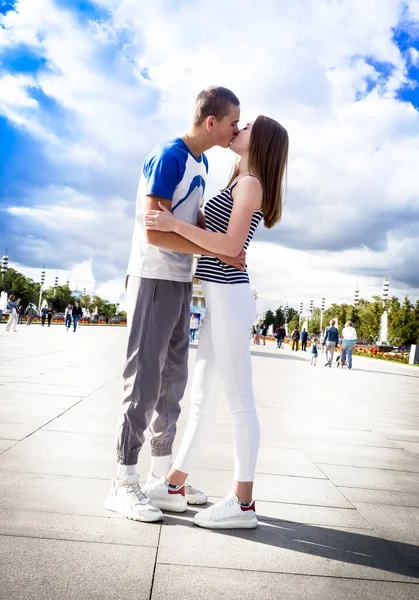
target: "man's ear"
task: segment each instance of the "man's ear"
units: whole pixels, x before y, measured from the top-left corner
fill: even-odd
[[[207,131],[211,131],[213,129],[215,121],[215,117],[211,115],[212,116],[207,117],[206,122],[206,127]]]

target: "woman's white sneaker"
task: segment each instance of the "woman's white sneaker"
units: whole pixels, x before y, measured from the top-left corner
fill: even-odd
[[[144,492],[149,497],[152,504],[162,510],[180,513],[187,511],[187,501],[185,497],[185,486],[182,486],[177,489],[172,488],[167,485],[165,476],[148,484],[144,487]]]
[[[163,520],[163,515],[161,511],[151,503],[150,499],[144,494],[139,485],[138,480],[138,475],[134,474],[126,477],[124,480],[115,479],[112,484],[111,488],[104,504],[106,509],[117,513],[127,518],[138,521],[145,522],[155,522]]]
[[[250,506],[242,506],[236,495],[232,492],[224,499],[210,507],[196,514],[194,518],[194,524],[204,528],[215,529],[252,529],[257,527],[258,523],[255,512],[255,505],[254,501]]]
[[[202,505],[207,503],[208,498],[206,494],[200,490],[190,485],[185,484],[185,499],[189,505]]]

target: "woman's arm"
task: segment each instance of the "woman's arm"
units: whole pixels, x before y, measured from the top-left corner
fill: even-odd
[[[191,242],[213,253],[233,257],[237,255],[243,247],[247,238],[253,213],[262,207],[262,187],[259,181],[253,177],[243,177],[235,187],[233,196],[234,202],[228,228],[226,233],[220,233],[210,232],[175,218],[168,210],[156,211],[149,211],[145,216],[145,229],[156,229],[162,231],[171,231],[187,239]]]

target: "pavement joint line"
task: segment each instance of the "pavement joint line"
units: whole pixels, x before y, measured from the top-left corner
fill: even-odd
[[[351,581],[368,581],[382,583],[390,583],[419,586],[419,582],[414,582],[395,580],[360,577],[348,577],[333,575],[323,575],[308,573],[298,573],[286,571],[273,571],[262,569],[257,570],[249,569],[244,569],[237,567],[211,566],[203,565],[163,562],[159,562],[158,565],[170,566],[171,567],[198,568],[213,570],[236,571],[250,573],[267,573],[277,575],[288,575],[296,577],[309,577],[325,579],[331,579]],[[414,570],[416,569],[412,568],[410,569]]]
[[[148,548],[157,549],[157,546],[153,545],[144,544],[140,545],[115,542],[103,542],[95,540],[85,540],[66,538],[47,537],[43,536],[29,535],[10,534],[0,533],[0,538],[3,537],[23,539],[40,539],[50,541],[81,543],[92,544],[121,546],[125,547]]]
[[[153,570],[150,587],[149,600],[152,600],[153,591],[154,585],[155,575],[158,562],[158,555],[160,547],[160,543],[163,525],[161,521],[159,525],[160,527],[157,543],[155,558],[153,569]]]
[[[57,418],[61,417],[63,415],[76,405],[83,401],[83,399],[80,399],[80,400],[70,407],[63,411],[63,412],[46,423],[45,423],[36,429],[20,440],[18,441],[21,442],[29,438],[33,435],[38,431],[43,430],[41,429],[50,423],[51,423]],[[8,448],[2,452],[4,453],[11,449],[14,445],[12,447]]]
[[[328,463],[318,462],[320,463],[313,463],[320,468],[321,465],[329,466],[333,466],[345,468],[362,469],[366,469],[382,471],[394,473],[401,473],[417,475],[419,476],[419,471],[412,471],[400,469],[394,469],[379,467],[373,467],[358,465],[339,464],[333,463]],[[378,489],[376,488],[370,488],[373,489]],[[351,485],[347,487],[352,487]]]

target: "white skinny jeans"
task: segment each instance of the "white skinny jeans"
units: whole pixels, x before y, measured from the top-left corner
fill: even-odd
[[[255,300],[248,284],[221,284],[203,281],[202,284],[207,306],[207,313],[201,330],[191,392],[191,408],[189,418],[180,449],[173,464],[176,469],[185,473],[190,473],[213,422],[218,390],[222,382],[233,417],[234,427],[235,467],[234,481],[250,482],[254,480],[260,437],[259,421],[256,410],[252,386],[252,372],[249,342],[249,332],[254,322],[256,313]]]
[[[17,312],[14,307],[11,310],[10,316],[5,329],[6,331],[10,331],[12,328],[14,332],[15,330],[16,332],[18,320],[17,313]]]

